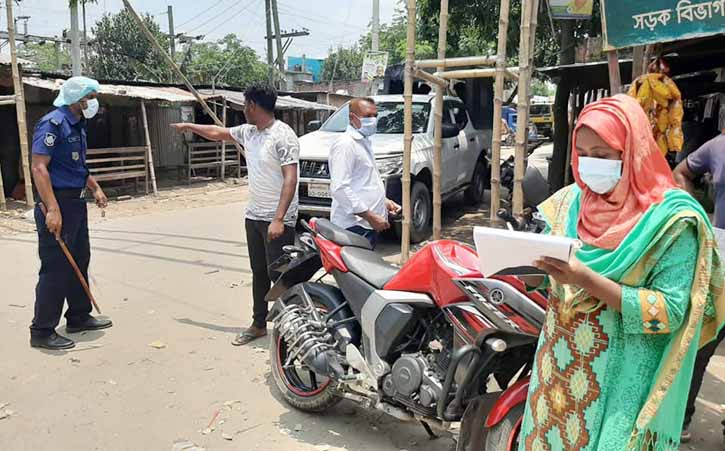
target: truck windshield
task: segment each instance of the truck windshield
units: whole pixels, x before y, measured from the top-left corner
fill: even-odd
[[[530,105],[530,111],[531,115],[538,116],[547,116],[551,114],[551,105],[547,104],[538,104],[534,105]]]
[[[401,102],[380,102],[376,104],[378,112],[378,121],[377,134],[403,134],[404,122],[404,104]],[[349,104],[342,107],[329,118],[321,128],[322,131],[331,132],[345,132],[349,123]],[[426,132],[430,110],[430,103],[417,102],[413,104],[413,133],[422,133]]]

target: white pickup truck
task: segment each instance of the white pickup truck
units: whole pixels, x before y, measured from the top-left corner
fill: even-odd
[[[487,157],[491,142],[491,131],[475,129],[462,101],[454,97],[446,97],[444,101],[441,189],[444,200],[461,191],[465,191],[466,201],[475,204],[482,202],[485,189],[490,186],[490,168]],[[331,203],[328,157],[331,146],[346,129],[349,122],[349,105],[345,104],[336,111],[319,129],[300,138],[300,158],[299,211],[302,216],[318,216],[329,215]],[[412,189],[411,194],[412,215],[411,240],[416,243],[425,240],[430,234],[430,225],[432,218],[432,182],[434,131],[434,95],[414,95],[413,100],[413,148],[411,160]],[[378,133],[371,138],[378,167],[385,184],[388,197],[401,204],[402,196],[404,99],[402,95],[383,95],[374,97],[378,111]]]

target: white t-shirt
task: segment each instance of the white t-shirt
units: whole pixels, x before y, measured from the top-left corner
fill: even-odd
[[[248,175],[250,198],[246,212],[246,219],[270,222],[273,220],[278,206],[284,181],[282,167],[290,164],[299,165],[299,143],[295,132],[285,123],[278,120],[260,132],[255,125],[244,124],[230,129],[230,134],[238,143],[244,147]],[[284,218],[284,224],[294,226],[296,222],[298,209],[298,195],[297,190]]]

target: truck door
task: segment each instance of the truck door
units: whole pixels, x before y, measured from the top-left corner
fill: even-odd
[[[452,162],[457,171],[452,181],[455,188],[465,183],[469,182],[476,163],[476,156],[471,156],[476,151],[474,143],[470,143],[470,139],[475,139],[475,135],[468,130],[469,120],[464,104],[459,101],[449,101],[449,109],[455,125],[459,128],[460,132],[454,143],[454,159]]]
[[[458,161],[460,157],[460,140],[458,136],[456,137],[442,139],[442,149],[441,188],[442,194],[452,190],[456,187],[456,183],[460,167]],[[442,116],[442,124],[455,124],[455,119],[452,112],[452,101],[445,101]]]

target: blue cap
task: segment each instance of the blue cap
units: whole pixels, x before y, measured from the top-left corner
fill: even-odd
[[[87,77],[79,76],[78,76],[67,79],[60,89],[60,91],[53,104],[56,107],[68,106],[78,102],[83,98],[89,94],[100,90],[100,84],[95,80]]]

